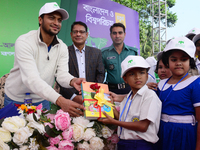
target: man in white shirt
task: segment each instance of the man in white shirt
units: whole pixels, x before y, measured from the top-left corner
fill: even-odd
[[[79,21],[75,22],[71,25],[71,38],[74,44],[68,47],[69,51],[69,64],[68,62],[69,69],[69,73],[76,77],[81,78],[85,78],[87,82],[91,82],[102,83],[104,80],[105,75],[104,66],[102,61],[102,57],[101,50],[93,47],[87,46],[85,44],[86,41],[88,36],[88,29],[87,25],[83,22]],[[75,88],[65,88],[61,86],[60,89],[60,94],[64,97],[68,99],[70,99],[78,103],[82,104],[82,97],[79,93]]]
[[[83,115],[80,109],[84,109],[83,106],[72,101],[66,99],[56,92],[52,87],[53,86],[55,77],[57,78],[57,82],[64,87],[70,87],[72,86],[76,88],[80,91],[81,87],[80,86],[81,82],[86,80],[83,78],[76,78],[68,73],[68,66],[65,65],[68,63],[68,49],[66,45],[56,36],[59,32],[61,28],[62,20],[66,20],[69,16],[67,11],[59,7],[57,3],[51,2],[52,3],[47,3],[40,9],[38,18],[39,22],[39,29],[31,31],[21,36],[16,40],[15,45],[15,57],[14,66],[11,70],[5,84],[5,99],[4,104],[7,105],[11,102],[20,104],[24,103],[24,98],[26,93],[30,93],[32,99],[33,105],[37,105],[41,102],[47,109],[48,107],[49,101],[56,104],[61,107],[64,111],[68,112],[72,116],[76,116]]]

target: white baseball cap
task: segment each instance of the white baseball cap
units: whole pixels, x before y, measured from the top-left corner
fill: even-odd
[[[143,57],[139,56],[130,55],[128,56],[122,61],[121,66],[122,71],[121,73],[121,77],[123,77],[130,69],[135,68],[139,68],[137,67],[142,68],[150,68],[150,65],[148,63]]]
[[[194,44],[200,39],[200,34],[196,34],[193,38],[193,40],[191,40],[195,43]]]
[[[191,35],[195,35],[200,33],[200,29],[199,28],[195,28],[195,27],[189,31],[188,34],[184,35],[187,37],[189,37]]]
[[[45,3],[45,5],[41,7],[40,11],[39,12],[39,16],[41,16],[43,14],[47,14],[51,13],[55,11],[60,13],[62,16],[62,20],[67,20],[69,18],[69,14],[68,13],[65,9],[61,9],[57,3],[55,2],[51,2],[49,3]]]
[[[153,57],[155,56],[151,56],[151,57],[146,58],[146,60],[150,66],[151,67],[156,66],[157,62],[155,58]]]
[[[194,41],[192,41],[186,37],[177,37],[173,39],[168,43],[163,51],[166,52],[170,50],[181,50],[188,54],[191,58],[194,58],[195,54],[196,48],[193,42]]]

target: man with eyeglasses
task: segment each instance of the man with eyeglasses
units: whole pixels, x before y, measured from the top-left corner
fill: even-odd
[[[106,83],[108,84],[109,88],[109,90],[115,93],[120,94],[126,94],[130,92],[130,86],[124,82],[123,78],[121,78],[121,62],[129,55],[137,55],[137,48],[135,48],[125,45],[124,40],[124,39],[126,35],[125,30],[125,26],[121,23],[114,23],[110,28],[110,36],[113,42],[113,44],[109,47],[102,49],[102,58],[104,66],[107,72]]]
[[[76,21],[78,22],[74,22],[71,26],[71,38],[73,42],[73,45],[69,46],[68,45],[69,53],[69,64],[68,62],[69,68],[69,73],[78,78],[84,78],[89,82],[93,82],[102,83],[104,79],[105,75],[105,70],[102,61],[102,57],[101,50],[93,47],[86,46],[85,43],[87,39],[88,35],[88,28],[86,24],[80,21]],[[82,97],[75,88],[66,88],[60,87],[60,94],[64,97],[68,99],[70,99],[78,103],[82,104]]]

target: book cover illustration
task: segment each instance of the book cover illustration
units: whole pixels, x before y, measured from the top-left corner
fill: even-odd
[[[85,82],[81,84],[82,88],[82,96],[84,105],[86,109],[84,113],[85,117],[88,119],[92,119],[105,118],[105,114],[104,116],[103,112],[104,111],[109,115],[114,118],[114,115],[112,105],[110,102],[110,99],[108,98],[109,94],[108,95],[109,90],[108,89],[108,85],[106,84],[90,82]],[[95,86],[93,87],[91,89],[91,86]]]

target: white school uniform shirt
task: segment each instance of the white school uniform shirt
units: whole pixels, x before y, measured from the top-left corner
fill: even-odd
[[[154,91],[149,89],[145,84],[141,89],[140,88],[131,100],[131,96],[128,101],[125,109],[120,121],[124,121],[129,105],[132,99],[132,104],[131,105],[125,121],[127,122],[131,122],[139,120],[143,120],[148,119],[150,122],[149,126],[146,132],[143,132],[135,131],[123,128],[120,137],[120,139],[129,140],[139,140],[143,139],[144,140],[152,143],[156,143],[159,139],[157,135],[159,128],[161,112],[161,105],[162,105],[160,100]],[[121,103],[120,106],[120,116],[124,107],[128,97],[131,94],[132,90],[124,99]],[[120,127],[118,127],[118,137],[120,133]]]

